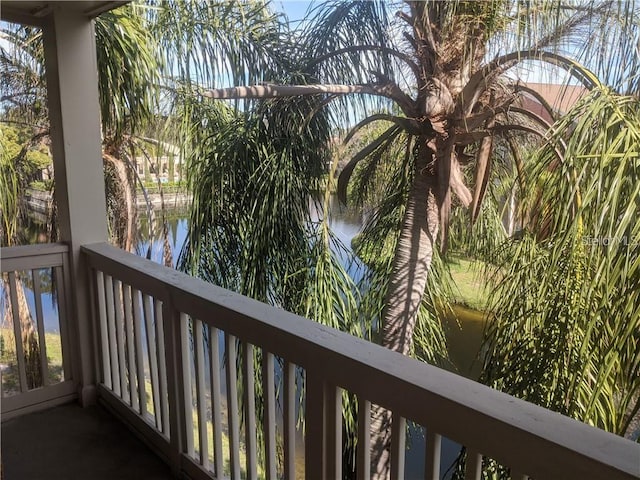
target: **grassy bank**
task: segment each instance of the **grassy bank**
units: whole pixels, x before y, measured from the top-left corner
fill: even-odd
[[[478,260],[468,259],[458,256],[450,256],[447,260],[456,287],[454,303],[461,305],[474,310],[483,311],[486,309],[489,294],[489,290],[481,274],[485,264]]]
[[[3,369],[2,374],[2,387],[5,393],[15,391],[19,391],[19,382],[14,332],[11,328],[3,327],[0,330],[0,363]],[[61,382],[64,378],[62,356],[62,349],[60,335],[56,333],[45,333],[45,343],[47,356],[48,376],[49,383],[56,383]]]

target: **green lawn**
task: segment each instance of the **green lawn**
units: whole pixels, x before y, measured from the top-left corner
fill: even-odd
[[[18,385],[18,376],[16,359],[14,331],[6,326],[0,329],[0,363],[6,366],[2,376],[3,389],[5,393],[19,390]],[[50,383],[56,383],[60,382],[64,379],[62,363],[62,348],[59,334],[55,333],[45,333],[45,342],[47,354],[48,376]]]
[[[484,311],[486,307],[489,291],[481,275],[482,270],[485,266],[484,262],[476,260],[463,258],[456,256],[451,256],[447,261],[454,281],[457,288],[455,292],[454,303],[460,304],[475,310]]]

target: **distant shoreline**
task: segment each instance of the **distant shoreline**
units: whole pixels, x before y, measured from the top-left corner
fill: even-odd
[[[27,207],[30,211],[37,214],[46,215],[50,210],[52,206],[52,196],[50,192],[29,188],[26,192],[25,198]],[[190,193],[182,192],[169,192],[163,193],[165,206],[170,207],[186,206],[189,205],[193,197]],[[162,203],[161,197],[159,193],[149,193],[147,196],[153,209],[159,209]],[[147,209],[147,201],[144,194],[137,192],[136,199],[136,205],[138,209]]]
[[[190,204],[193,197],[190,193],[178,192],[171,193],[163,193],[165,207],[185,206]],[[161,197],[159,193],[149,193],[147,195],[149,202],[153,208],[160,208],[162,203]],[[144,194],[138,193],[136,197],[136,204],[139,209],[147,209],[147,203]]]

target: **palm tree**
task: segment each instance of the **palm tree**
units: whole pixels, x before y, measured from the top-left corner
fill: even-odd
[[[133,133],[138,131],[152,120],[157,102],[155,92],[159,77],[159,65],[154,54],[152,38],[137,7],[126,6],[114,11],[108,12],[99,17],[95,24],[99,81],[99,90],[104,142],[103,159],[105,165],[109,212],[111,217],[112,235],[118,244],[127,249],[132,247],[136,221],[133,177],[130,171],[130,146],[127,141]],[[48,135],[48,118],[44,72],[44,57],[41,32],[38,28],[13,26],[8,24],[2,30],[2,37],[5,41],[0,48],[0,61],[3,65],[2,86],[3,121],[30,129],[34,139]],[[23,192],[14,192],[20,198]]]
[[[385,5],[373,2],[331,3],[329,10],[320,10],[306,33],[306,74],[320,83],[311,85],[263,85],[212,90],[204,94],[210,98],[266,98],[303,95],[324,95],[328,101],[349,94],[380,96],[395,109],[395,113],[375,113],[364,118],[347,135],[346,142],[360,129],[373,122],[385,122],[388,128],[356,154],[341,172],[337,191],[345,200],[349,180],[357,165],[365,162],[373,172],[383,158],[383,154],[400,143],[406,146],[404,164],[411,171],[406,180],[409,184],[402,229],[394,262],[394,274],[388,296],[383,344],[407,355],[410,350],[414,318],[422,295],[436,239],[440,237],[442,250],[446,250],[453,192],[460,203],[470,208],[472,222],[477,218],[486,189],[491,153],[498,138],[520,131],[542,135],[550,125],[544,119],[525,109],[520,102],[533,93],[517,82],[509,82],[502,74],[519,63],[535,60],[567,68],[588,87],[594,86],[592,79],[582,73],[573,60],[544,50],[579,30],[593,15],[609,13],[615,6],[609,3],[587,8],[564,8],[539,32],[542,13],[558,12],[557,6],[546,6],[542,11],[526,8],[513,10],[504,2],[405,2],[409,5],[398,10],[397,18],[390,18]],[[499,35],[513,33],[512,23],[526,20],[536,25],[526,32],[533,37],[528,48],[500,55],[486,62],[487,50]],[[474,168],[474,192],[465,185],[462,169],[468,165]],[[342,34],[348,30],[358,39],[355,45]],[[535,14],[539,16],[535,22],[528,17]]]
[[[209,98],[266,98],[303,95],[319,95],[342,123],[360,120],[346,137],[348,142],[359,129],[378,121],[387,129],[354,155],[340,175],[337,190],[344,200],[354,171],[362,178],[372,177],[384,167],[393,149],[404,152],[398,173],[395,217],[399,222],[387,231],[398,234],[381,323],[381,344],[404,354],[412,352],[417,315],[420,310],[437,242],[446,251],[452,205],[468,207],[472,224],[477,220],[489,182],[494,150],[520,132],[544,137],[550,123],[527,108],[530,98],[546,106],[546,102],[519,82],[505,75],[510,68],[533,61],[563,67],[588,88],[594,87],[594,79],[563,52],[575,57],[602,60],[594,66],[612,76],[634,70],[620,57],[609,54],[612,46],[622,45],[633,24],[634,5],[605,2],[586,5],[567,2],[521,2],[501,1],[479,2],[406,2],[392,5],[382,2],[328,2],[314,11],[302,38],[305,80],[309,85],[265,85],[208,91]],[[375,428],[386,433],[378,436],[379,464],[375,466],[378,479],[388,476],[387,448],[390,419],[382,413]],[[595,41],[584,42],[585,32],[608,31],[615,39],[595,35]],[[471,177],[472,190],[468,187],[464,177]],[[347,104],[347,97],[357,99]]]

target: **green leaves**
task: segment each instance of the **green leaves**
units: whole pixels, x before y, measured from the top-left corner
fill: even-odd
[[[264,2],[225,1],[199,2],[171,0],[151,2],[146,12],[165,67],[164,76],[185,83],[207,87],[250,84],[265,80],[273,81],[280,78],[285,66],[291,59],[287,54],[290,44],[282,18],[271,12]]]
[[[545,226],[545,236],[528,235],[507,245],[496,273],[500,281],[493,293],[491,322],[487,334],[488,355],[485,361],[484,380],[505,391],[621,435],[627,434],[633,411],[637,412],[640,387],[638,346],[640,339],[640,247],[640,164],[636,153],[640,145],[638,130],[640,105],[635,98],[616,95],[606,88],[598,88],[584,99],[554,127],[551,140],[528,164],[526,178],[533,180],[528,186],[529,209],[537,208],[533,233],[539,233],[541,224]],[[555,144],[562,138],[568,140],[563,162],[557,163]]]
[[[20,191],[18,175],[8,154],[8,146],[4,137],[4,133],[0,129],[0,191],[4,192],[0,196],[0,245],[7,246],[13,242],[17,235],[17,229],[20,210],[20,201],[17,194]]]
[[[107,12],[98,17],[95,23],[99,94],[103,130],[109,134],[118,137],[125,133],[133,133],[146,126],[156,112],[158,103],[157,87],[160,82],[161,69],[155,43],[146,21],[140,13],[140,7],[133,5],[127,5],[116,10]]]

